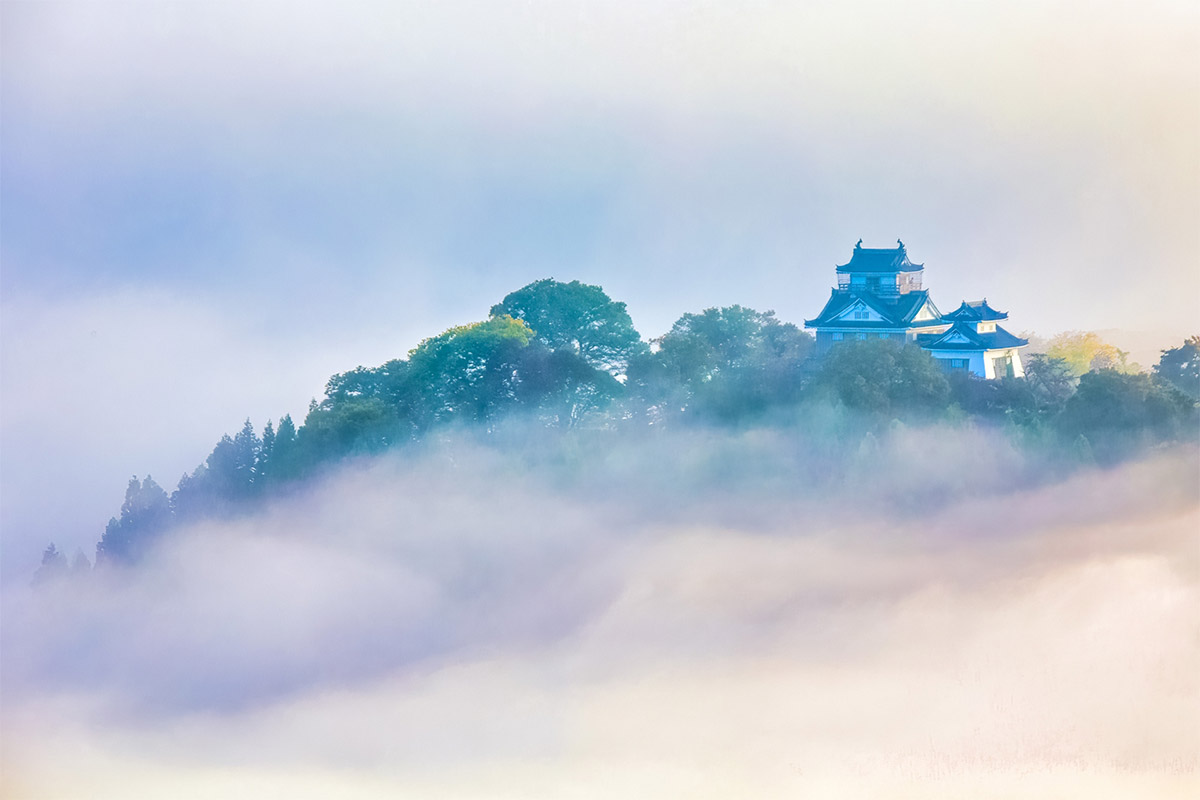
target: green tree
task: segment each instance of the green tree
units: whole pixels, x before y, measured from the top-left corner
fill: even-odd
[[[608,372],[593,367],[577,354],[564,350],[550,350],[538,342],[533,342],[520,352],[516,364],[517,386],[516,401],[519,407],[532,411],[544,425],[556,427],[574,427],[590,416],[604,408],[624,391],[622,385]]]
[[[1172,387],[1157,382],[1145,373],[1126,374],[1113,370],[1102,370],[1081,375],[1077,391],[1067,402],[1057,420],[1059,431],[1068,442],[1081,436],[1085,438],[1098,461],[1110,463],[1147,446],[1195,435],[1196,409],[1194,402]]]
[[[106,562],[131,563],[139,559],[153,541],[163,534],[172,522],[171,508],[167,493],[148,475],[143,482],[135,476],[129,481],[119,517],[110,520],[97,547],[97,563]]]
[[[771,406],[795,399],[799,394],[803,362],[811,355],[813,339],[793,325],[776,320],[772,311],[762,312],[736,305],[683,315],[666,334],[654,341],[656,351],[636,358],[630,364],[628,384],[648,406],[687,410],[728,421],[742,420]]]
[[[1007,377],[995,380],[988,380],[968,372],[956,371],[946,376],[950,386],[952,400],[961,409],[970,415],[995,420],[1005,420],[1020,423],[1030,423],[1038,417],[1036,393],[1027,380]]]
[[[387,434],[387,438],[396,442],[411,438],[418,432],[418,428],[427,417],[419,388],[412,378],[411,365],[407,360],[394,359],[376,368],[358,367],[354,370],[332,376],[326,386],[326,398],[321,404],[322,408],[331,409],[342,403],[375,399],[380,401],[387,407],[394,422],[395,430]]]
[[[1179,390],[1192,399],[1200,399],[1200,336],[1192,336],[1185,340],[1181,346],[1163,351],[1159,362],[1154,368],[1154,372],[1157,377]]]
[[[285,414],[281,419],[275,434],[270,455],[268,480],[272,482],[285,482],[298,477],[302,470],[299,451],[297,445],[297,429],[289,413]]]
[[[1057,335],[1048,341],[1045,355],[1051,358],[1060,359],[1068,365],[1074,375],[1078,376],[1093,370],[1110,369],[1122,372],[1138,372],[1139,366],[1127,362],[1128,353],[1106,342],[1094,332],[1069,331]]]
[[[1062,359],[1040,354],[1033,354],[1024,361],[1025,382],[1031,391],[1036,411],[1040,414],[1047,415],[1058,413],[1075,391],[1079,379],[1070,364]]]
[[[244,498],[257,493],[260,488],[258,466],[261,447],[261,442],[250,420],[246,419],[242,428],[233,440],[234,445],[236,484]]]
[[[935,359],[917,345],[886,340],[847,341],[831,349],[822,362],[811,387],[816,393],[831,396],[849,409],[887,417],[917,416],[928,417],[943,413],[949,406],[950,388],[946,377]]]
[[[335,401],[328,400],[311,409],[297,435],[297,447],[304,469],[348,456],[381,452],[409,434],[393,409],[377,397],[353,397]]]
[[[971,415],[994,420],[1002,420],[1040,429],[1043,424],[1061,411],[1068,398],[1074,393],[1078,379],[1065,361],[1036,353],[1025,360],[1025,377],[987,380],[966,372],[954,372],[947,375],[953,400],[962,410]]]
[[[518,359],[520,353],[533,338],[533,332],[526,323],[507,315],[499,315],[482,322],[452,328],[437,336],[425,340],[409,354],[408,379],[419,397],[417,426],[421,429],[446,421],[475,422],[487,420],[500,410],[515,404],[519,389]]]
[[[257,466],[261,443],[248,418],[238,434],[232,438],[227,435],[223,436],[207,459],[202,479],[213,496],[227,504],[241,502],[257,494],[259,487]]]
[[[204,466],[200,465],[190,475],[185,472],[178,481],[176,489],[172,492],[169,498],[169,504],[172,515],[176,520],[183,521],[203,515],[203,504],[200,491]]]
[[[401,359],[395,359],[375,368],[358,367],[353,370],[335,375],[326,384],[326,398],[335,402],[345,399],[369,397],[379,398],[398,408],[403,408],[413,400],[408,379],[409,363]]]
[[[493,317],[508,316],[525,322],[539,341],[551,350],[566,350],[580,356],[592,366],[619,375],[623,373],[630,358],[645,349],[623,302],[614,301],[600,287],[575,281],[564,283],[544,278],[509,294],[490,310]]]
[[[248,418],[236,436],[223,435],[204,463],[189,475],[182,476],[175,491],[170,497],[169,505],[176,519],[180,521],[230,513],[259,495],[265,487],[263,442],[255,433],[252,423]],[[272,431],[271,452],[275,449],[276,434]]]
[[[257,477],[260,485],[265,486],[270,483],[270,478],[276,435],[272,421],[268,420],[264,428],[260,444],[257,462]]]

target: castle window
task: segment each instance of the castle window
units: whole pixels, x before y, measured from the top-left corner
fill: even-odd
[[[870,316],[869,312],[865,309],[859,309],[854,311],[854,319],[859,320],[867,320]]]
[[[866,340],[868,337],[866,333],[858,333],[857,335],[857,339],[860,340]]]
[[[890,338],[890,334],[885,332],[883,333],[879,333],[878,336],[881,339],[888,339]]]
[[[955,358],[945,359],[940,357],[938,360],[940,366],[947,372],[958,371],[969,371],[969,359]]]
[[[842,341],[845,335],[841,332],[833,332],[831,335],[831,339],[834,341]]]

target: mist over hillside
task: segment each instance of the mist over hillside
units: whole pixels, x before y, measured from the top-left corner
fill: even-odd
[[[917,345],[883,340],[847,342],[817,354],[810,336],[767,313],[735,305],[682,316],[667,334],[646,344],[623,308],[596,286],[541,280],[507,295],[485,321],[452,327],[385,364],[334,374],[299,425],[287,415],[258,431],[249,419],[169,492],[150,477],[131,477],[120,512],[104,527],[93,564],[48,546],[32,583],[3,586],[4,791],[15,796],[330,796],[664,796],[794,795],[829,789],[851,795],[956,797],[1013,783],[1024,796],[1053,796],[1062,785],[1089,787],[1089,794],[1186,793],[1195,784],[1198,700],[1194,531],[1200,519],[1200,451],[1195,448],[1200,339],[1166,352],[1152,375],[1129,368],[1122,353],[1090,333],[1059,336],[1017,377],[989,380],[947,369]]]
[[[148,475],[129,479],[120,513],[111,517],[95,547],[96,567],[136,564],[154,544],[183,526],[241,515],[350,459],[431,444],[458,430],[524,449],[529,438],[552,449],[593,445],[602,452],[631,438],[641,442],[662,432],[755,431],[764,440],[802,438],[792,457],[801,470],[793,482],[836,489],[840,481],[862,486],[855,474],[879,465],[879,434],[909,424],[947,423],[947,430],[1005,432],[977,455],[985,472],[996,455],[1015,449],[1056,475],[1093,463],[1112,465],[1148,450],[1197,439],[1200,405],[1200,336],[1163,351],[1151,374],[1128,362],[1127,354],[1090,332],[1065,332],[1044,343],[1021,364],[1025,341],[1006,332],[982,334],[953,316],[941,319],[935,339],[974,337],[969,357],[936,357],[929,342],[908,330],[813,336],[767,312],[736,305],[683,314],[667,333],[648,342],[639,335],[623,302],[612,299],[600,286],[544,278],[508,293],[482,321],[454,326],[376,367],[361,366],[329,377],[322,401],[312,400],[302,420],[286,414],[258,429],[248,417],[235,435],[225,434],[195,470],[183,473],[172,491]],[[36,581],[92,567],[81,549],[69,560],[53,540],[45,548]],[[907,503],[924,507],[927,488],[916,483],[906,491]],[[938,446],[938,435],[913,439],[916,448]],[[569,471],[587,466],[589,454],[562,464]],[[1003,347],[978,338],[1004,334]],[[905,253],[900,249],[875,251],[896,259]],[[771,486],[769,472],[750,481]],[[983,303],[989,317],[1006,318]],[[929,305],[924,293],[908,295]]]
[[[244,517],[198,523],[162,540],[137,568],[101,571],[4,598],[5,794],[24,797],[243,796],[263,791],[295,797],[417,794],[430,797],[752,795],[831,791],[846,795],[952,797],[1012,789],[1027,797],[1058,797],[1063,785],[1086,787],[1090,796],[1185,796],[1197,786],[1200,565],[1195,552],[1200,467],[1194,448],[1159,450],[1140,461],[1058,477],[991,430],[899,426],[841,472],[809,457],[804,437],[708,428],[625,437],[449,434],[416,450],[355,460]]]
[[[842,0],[832,3],[533,0],[178,2],[0,1],[0,798],[60,800],[327,798],[1200,798],[1200,351],[1196,222],[1200,217],[1200,4],[1175,0],[1093,3]]]

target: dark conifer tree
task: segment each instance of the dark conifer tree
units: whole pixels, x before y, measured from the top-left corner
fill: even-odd
[[[92,565],[91,563],[81,548],[77,548],[70,562],[70,568],[71,574],[77,576],[91,571]]]
[[[34,576],[34,585],[40,585],[68,574],[68,563],[65,555],[58,550],[52,541],[44,551],[41,564]]]
[[[234,500],[245,500],[255,495],[260,488],[258,481],[258,460],[261,448],[261,441],[257,436],[251,421],[247,418],[242,429],[233,439],[234,473]]]
[[[270,457],[271,480],[282,482],[298,477],[300,470],[298,461],[299,455],[297,445],[297,431],[290,414],[285,414],[281,419],[273,441]]]
[[[97,548],[97,563],[108,561],[128,563],[136,561],[156,538],[168,528],[172,520],[169,498],[165,491],[148,475],[144,481],[139,481],[135,475],[129,482],[120,517],[111,519]]]
[[[272,421],[268,420],[264,429],[259,450],[257,476],[261,488],[271,483],[271,461],[274,450],[276,435]]]

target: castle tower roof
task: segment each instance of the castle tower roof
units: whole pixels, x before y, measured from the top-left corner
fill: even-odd
[[[909,260],[904,244],[898,239],[896,248],[863,248],[861,238],[854,249],[850,262],[836,267],[838,273],[862,272],[867,273],[886,273],[915,272],[923,270],[923,264],[915,264]]]

